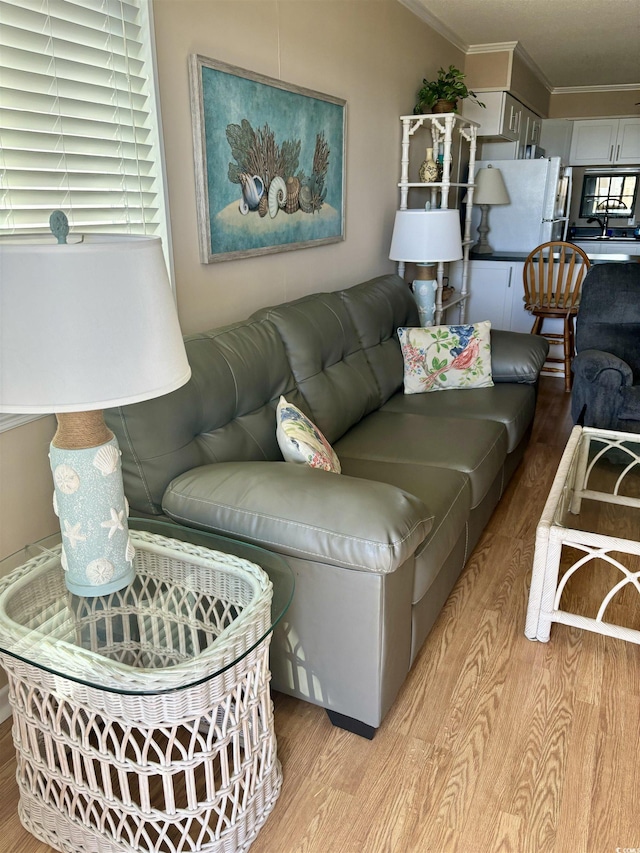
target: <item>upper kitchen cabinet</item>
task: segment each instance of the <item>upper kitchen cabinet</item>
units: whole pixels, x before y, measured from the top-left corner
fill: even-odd
[[[578,121],[573,122],[573,129],[569,163],[576,166],[609,165],[636,165],[640,163],[640,118],[623,118],[621,119],[605,119]]]
[[[525,145],[540,146],[541,142],[542,119],[536,114],[524,107],[523,124]]]
[[[479,123],[478,135],[484,137],[493,137],[517,142],[522,126],[522,113],[524,106],[506,91],[484,92],[479,96],[485,107],[481,107],[470,99],[464,100],[462,108],[462,115],[466,118]]]
[[[482,157],[495,157],[499,159],[517,159],[526,157],[527,146],[540,146],[541,118],[506,91],[494,91],[492,92],[482,92],[479,96],[486,108],[480,107],[470,99],[463,102],[462,113],[464,117],[480,123],[478,136],[485,140],[489,140],[488,145],[493,147],[482,150]],[[506,141],[514,144],[509,146],[504,146],[502,153],[491,142],[495,140],[498,145]]]

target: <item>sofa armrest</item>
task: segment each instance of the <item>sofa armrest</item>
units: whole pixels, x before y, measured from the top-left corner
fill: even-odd
[[[491,329],[491,354],[493,382],[512,382],[528,384],[533,384],[537,382],[549,350],[549,344],[547,340],[540,336],[523,333]]]
[[[228,462],[197,467],[172,480],[164,494],[163,509],[174,520],[185,525],[232,536],[283,554],[357,570],[389,574],[407,560],[429,533],[434,516],[418,498],[393,486],[310,468],[306,465],[281,462]]]
[[[575,356],[572,363],[574,378],[571,397],[571,412],[574,423],[579,423],[584,426],[595,426],[605,429],[616,429],[618,425],[618,418],[623,405],[621,390],[625,387],[633,385],[633,372],[628,364],[613,354],[593,349],[585,349]]]
[[[612,375],[605,380],[608,387],[628,386],[633,385],[633,373],[631,367],[624,361],[612,353],[591,349],[587,349],[577,354],[574,358],[572,364],[572,369],[576,378],[581,378],[589,382],[596,382],[600,380],[604,371],[613,371]]]

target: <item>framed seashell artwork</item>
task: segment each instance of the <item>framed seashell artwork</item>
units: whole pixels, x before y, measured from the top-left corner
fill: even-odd
[[[189,59],[189,67],[200,257],[202,264],[286,251],[344,240],[345,156],[346,101],[192,53]]]

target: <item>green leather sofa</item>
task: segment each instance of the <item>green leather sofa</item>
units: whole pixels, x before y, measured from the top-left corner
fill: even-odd
[[[403,364],[396,328],[419,325],[417,308],[408,286],[396,275],[386,275],[338,292],[320,293],[258,312],[247,321],[185,338],[193,376],[186,386],[164,397],[106,412],[107,421],[121,444],[125,489],[133,516],[166,516],[181,524],[241,539],[285,555],[295,575],[296,589],[292,605],[270,644],[273,688],[327,708],[333,723],[370,737],[383,720],[527,445],[536,402],[536,384],[549,347],[543,338],[509,332],[491,332],[493,388],[403,395]],[[333,445],[342,465],[341,475],[284,462],[276,440],[275,410],[280,394],[306,412]]]

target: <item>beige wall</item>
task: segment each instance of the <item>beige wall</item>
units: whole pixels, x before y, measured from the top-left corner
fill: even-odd
[[[511,63],[512,51],[501,50],[495,51],[469,54],[466,59],[464,68],[467,86],[473,90],[482,89],[492,90],[497,89],[509,90],[511,75]]]
[[[400,139],[399,115],[411,112],[422,77],[435,75],[440,65],[463,64],[462,54],[394,0],[346,0],[342,2],[248,0],[232,2],[209,0],[155,0],[154,9],[179,314],[185,333],[235,321],[257,309],[321,289],[333,290],[393,269],[387,255],[398,194]],[[187,56],[197,53],[347,100],[346,213],[346,241],[331,245],[203,266],[198,257],[191,123],[188,93]]]
[[[510,92],[523,103],[543,118],[548,116],[549,104],[549,92],[519,55],[516,50],[513,57]]]
[[[0,559],[16,551],[24,545],[56,531],[58,523],[52,508],[53,487],[48,457],[49,445],[56,428],[55,417],[48,416],[0,433]]]
[[[463,64],[463,55],[395,0],[349,0],[276,2],[272,0],[154,0],[161,103],[170,200],[179,315],[185,333],[239,320],[258,308],[321,289],[332,290],[393,269],[388,251],[398,194],[400,143],[399,115],[412,112],[416,92],[425,76],[434,77],[440,65]],[[187,57],[193,52],[347,99],[347,155],[346,240],[338,244],[212,265],[200,265],[198,253]],[[0,558],[57,529],[51,506],[52,487],[46,452],[56,425],[52,416],[0,434]]]
[[[640,89],[622,91],[557,94],[552,94],[550,98],[549,118],[592,118],[614,116],[638,116],[638,103],[640,99]]]
[[[467,84],[471,89],[480,91],[497,90],[506,90],[535,112],[543,117],[547,117],[549,106],[549,91],[518,53],[517,49],[512,50],[497,50],[467,55],[465,66]]]

